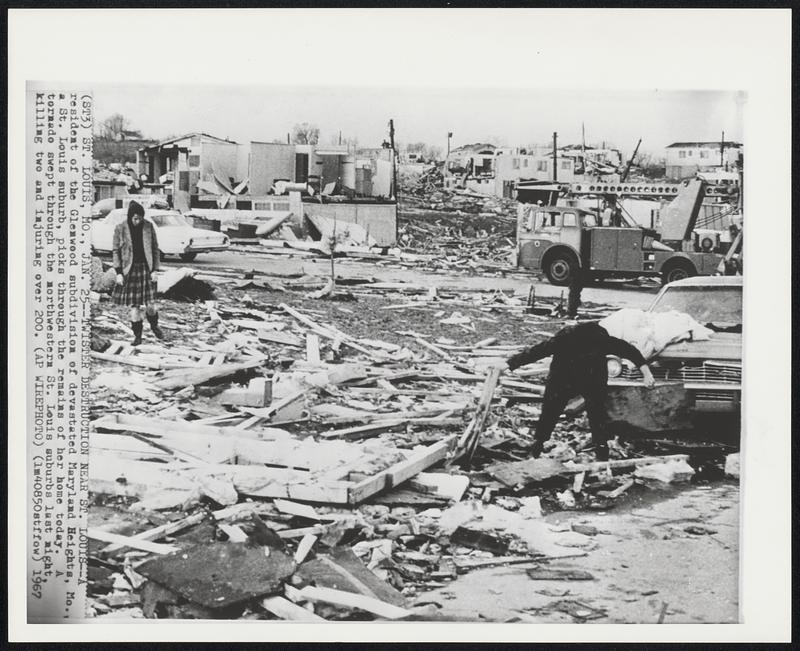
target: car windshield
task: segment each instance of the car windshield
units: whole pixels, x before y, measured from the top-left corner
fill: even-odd
[[[162,213],[160,214],[150,215],[149,218],[156,226],[163,227],[185,227],[189,225],[184,216],[178,213]]]
[[[688,314],[698,322],[702,324],[729,325],[742,325],[742,288],[730,286],[699,286],[697,287],[673,287],[666,289],[650,308],[650,312],[664,312],[672,310]]]

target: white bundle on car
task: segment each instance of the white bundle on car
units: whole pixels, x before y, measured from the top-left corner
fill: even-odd
[[[625,308],[600,321],[600,325],[607,330],[610,335],[631,343],[648,359],[664,350],[668,345],[687,340],[708,340],[712,334],[711,330],[700,324],[687,314],[676,311],[658,312],[647,312],[637,309]]]

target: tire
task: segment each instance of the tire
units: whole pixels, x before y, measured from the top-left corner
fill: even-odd
[[[577,262],[571,257],[565,254],[557,254],[549,260],[546,266],[545,273],[550,283],[556,286],[567,286],[577,270]]]
[[[697,271],[688,263],[683,262],[679,262],[671,265],[661,273],[662,285],[663,285],[690,277],[695,276]]]
[[[180,259],[187,262],[191,262],[192,261],[196,258],[197,254],[196,252],[191,252],[193,253],[187,253],[181,254],[179,255]]]

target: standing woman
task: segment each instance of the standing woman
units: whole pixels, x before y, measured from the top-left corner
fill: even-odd
[[[145,209],[137,202],[131,201],[128,207],[127,220],[116,226],[113,238],[113,263],[117,274],[115,287],[112,294],[112,300],[115,304],[130,306],[130,317],[134,338],[132,345],[139,345],[142,341],[142,306],[154,335],[159,339],[163,338],[163,333],[158,324],[158,314],[155,299],[156,289],[150,273],[159,269],[160,254],[155,230],[152,224],[144,219]]]

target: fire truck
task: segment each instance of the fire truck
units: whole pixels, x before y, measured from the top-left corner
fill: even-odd
[[[517,226],[517,267],[544,273],[553,285],[567,286],[574,275],[582,270],[588,280],[601,280],[607,278],[634,278],[642,276],[659,276],[664,284],[687,277],[714,274],[724,257],[717,243],[706,236],[699,238],[695,232],[700,204],[707,191],[703,181],[693,181],[661,189],[661,193],[674,198],[666,208],[660,233],[623,219],[613,225],[601,223],[602,216],[592,211],[572,206],[543,205],[527,202],[523,187],[518,190],[519,203]]]

